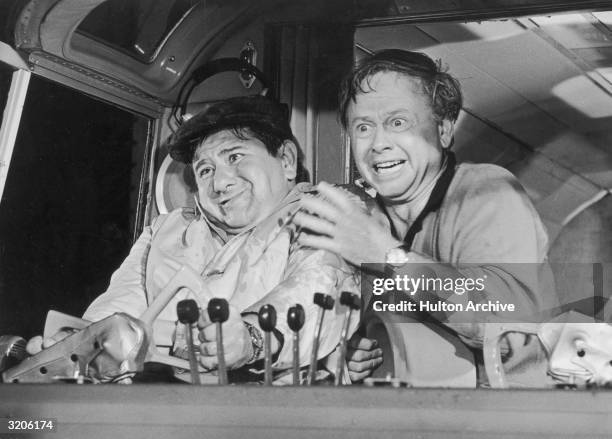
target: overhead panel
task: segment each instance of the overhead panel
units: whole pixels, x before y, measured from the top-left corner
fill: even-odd
[[[560,50],[566,51],[568,55],[576,64],[580,66],[587,76],[598,85],[612,95],[612,16],[610,12],[600,13],[570,14],[557,17],[535,17],[529,20],[537,26],[540,35],[544,35],[560,46]]]
[[[600,30],[596,26],[597,22],[601,23],[595,14],[565,14],[567,15],[547,16],[542,16],[529,18],[560,44],[569,49],[574,49],[600,47],[612,47],[612,40],[610,36]],[[601,18],[605,18],[605,14],[601,14]]]

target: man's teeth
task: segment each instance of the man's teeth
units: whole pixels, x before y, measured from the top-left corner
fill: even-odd
[[[377,172],[388,170],[400,165],[405,161],[402,160],[395,160],[397,161],[392,161],[377,163],[373,166]]]

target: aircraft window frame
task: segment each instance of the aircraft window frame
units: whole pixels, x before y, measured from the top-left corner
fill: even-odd
[[[13,71],[6,101],[3,107],[3,114],[2,123],[0,127],[0,204],[2,199],[17,135],[20,123],[23,108],[27,94],[31,73],[30,71],[18,68]]]
[[[103,45],[114,49],[129,56],[134,59],[140,62],[149,64],[154,62],[166,43],[172,36],[175,31],[185,20],[188,15],[198,6],[197,2],[193,3],[183,11],[180,16],[172,25],[168,26],[169,30],[165,33],[157,37],[155,42],[149,50],[142,49],[137,42],[132,45],[133,51],[124,46],[116,43],[96,31],[86,29],[86,26],[92,25],[99,19],[95,16],[101,12],[113,13],[112,9],[114,5],[112,1],[105,1],[93,9],[83,20],[74,32],[98,42]],[[140,5],[145,0],[139,0]],[[120,4],[124,2],[119,1]]]
[[[58,243],[52,236],[62,236],[61,228],[74,219],[76,226],[77,240],[67,240],[83,252],[82,241],[98,240],[100,255],[106,250],[105,262],[88,264],[96,274],[109,269],[102,282],[96,282],[95,277],[79,279],[73,258],[66,261],[66,273],[73,273],[64,280],[67,288],[75,288],[82,280],[84,293],[100,287],[110,276],[115,269],[113,258],[123,259],[150,219],[152,202],[149,196],[154,166],[154,149],[157,144],[157,119],[92,95],[59,81],[36,75],[37,82],[30,82],[31,71],[17,69],[12,74],[8,68],[2,76],[11,78],[11,88],[4,112],[6,121],[0,134],[0,161],[6,166],[0,166],[0,207],[2,211],[3,231],[9,231],[16,221],[25,221],[22,246],[25,252],[41,243],[51,248]],[[94,120],[98,134],[76,134],[89,132],[88,118],[80,122],[81,130],[74,131],[73,117],[60,117],[48,139],[50,148],[36,148],[48,123],[35,108],[41,102],[34,96],[45,96],[47,108],[58,102],[67,109],[58,113],[76,113],[68,107],[72,95],[78,108],[93,108],[90,117],[100,113],[113,116],[101,125]],[[49,189],[34,192],[52,194],[55,188],[57,195],[48,197],[21,198],[24,191],[14,189],[25,186],[22,181],[41,179],[40,172],[28,179],[28,172],[23,173],[25,156],[31,161],[32,167],[49,167]],[[17,264],[0,273],[0,280],[11,279],[13,292],[5,285],[9,300],[18,290],[29,291],[28,285],[12,274],[20,272],[21,258],[11,257]],[[27,229],[27,218],[38,218],[54,214],[57,221],[49,221],[53,234],[46,238],[47,233],[30,236],[32,228]],[[63,190],[56,184],[60,181],[71,181],[71,177],[84,178],[83,185],[69,185]],[[10,249],[16,248],[7,238],[2,249],[2,257],[11,258]],[[78,221],[79,213],[89,211],[95,216],[93,221]],[[70,306],[60,301],[53,305],[52,300],[61,300],[51,294],[47,306]],[[75,133],[79,141],[68,142],[63,136]],[[109,148],[101,148],[100,144],[105,138],[108,132]],[[108,130],[111,119],[118,121],[116,130]],[[48,285],[57,285],[58,279],[51,278]],[[45,272],[33,264],[34,273]],[[119,187],[123,195],[109,189]],[[62,224],[59,229],[52,227],[54,223]],[[87,151],[96,159],[88,160]],[[28,149],[42,154],[28,154]],[[87,204],[96,209],[86,209]],[[44,220],[39,228],[44,230]],[[41,90],[49,91],[41,95]],[[74,173],[69,168],[78,169]],[[63,255],[56,259],[62,261]]]

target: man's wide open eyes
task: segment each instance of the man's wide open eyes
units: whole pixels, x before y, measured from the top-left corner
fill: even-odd
[[[409,127],[409,123],[405,119],[401,118],[393,118],[390,122],[390,126],[392,130],[400,131],[405,129]]]
[[[372,131],[372,127],[370,125],[366,124],[358,124],[355,128],[355,132],[358,137],[366,137],[370,135]]]

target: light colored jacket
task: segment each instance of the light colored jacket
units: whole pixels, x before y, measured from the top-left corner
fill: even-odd
[[[308,365],[318,308],[313,302],[314,292],[323,292],[337,299],[343,290],[359,294],[359,286],[357,274],[338,256],[326,251],[305,248],[291,242],[291,230],[281,227],[282,220],[297,209],[301,194],[313,190],[310,184],[298,184],[284,199],[277,211],[251,229],[230,238],[221,230],[210,224],[202,214],[189,209],[179,209],[157,218],[151,226],[146,228],[119,269],[113,274],[108,290],[91,304],[83,317],[95,321],[117,312],[125,312],[138,318],[181,265],[187,265],[201,275],[207,291],[203,294],[226,299],[242,313],[244,320],[256,323],[258,309],[265,304],[272,304],[278,313],[277,328],[284,337],[284,343],[275,363],[276,368],[290,368],[292,363],[292,333],[287,325],[286,318],[288,309],[298,303],[304,307],[306,315],[305,324],[301,331],[300,346],[301,365]],[[344,313],[343,307],[336,303],[334,309],[326,313],[321,333],[319,358],[324,358],[333,351],[339,342]],[[176,319],[176,304],[191,294],[181,290],[160,313],[154,325],[155,342],[159,346],[171,346]],[[358,319],[354,317],[351,333],[355,328]]]

